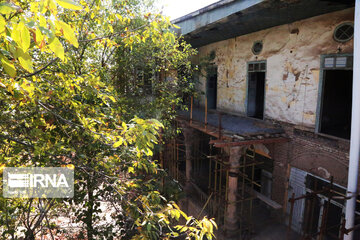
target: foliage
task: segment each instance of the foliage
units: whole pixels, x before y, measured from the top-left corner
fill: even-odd
[[[195,94],[195,84],[193,76],[194,68],[191,63],[191,57],[195,55],[195,50],[181,38],[179,38],[170,30],[176,28],[172,24],[161,15],[147,13],[143,13],[133,19],[129,28],[136,30],[136,36],[130,41],[137,44],[129,44],[129,42],[124,42],[122,38],[117,38],[116,60],[117,66],[113,68],[112,81],[121,96],[122,104],[126,106],[127,110],[126,117],[131,118],[134,114],[144,118],[155,118],[160,119],[165,126],[166,130],[164,138],[168,138],[174,134],[171,130],[172,121],[178,108],[185,108],[184,100],[187,96]],[[120,30],[126,26],[117,25],[115,29]]]
[[[197,220],[184,214],[171,199],[163,198],[161,180],[165,174],[152,158],[155,145],[159,144],[159,132],[166,131],[175,107],[179,104],[184,91],[193,91],[183,86],[189,85],[190,64],[189,59],[194,52],[189,46],[177,38],[169,29],[173,27],[169,20],[159,15],[142,12],[147,6],[140,1],[103,1],[97,0],[74,2],[70,0],[49,0],[37,1],[16,0],[0,3],[0,55],[2,70],[0,74],[0,166],[60,166],[75,167],[75,197],[71,199],[5,199],[0,196],[0,228],[3,239],[18,239],[23,236],[27,239],[35,239],[43,234],[68,239],[111,239],[115,238],[136,239],[168,239],[183,233],[190,239],[202,239],[204,235],[211,240],[214,222],[207,219]],[[149,72],[157,72],[161,75],[180,68],[179,81],[152,80],[154,98],[143,106],[135,104],[134,97],[139,97],[144,88],[140,88],[137,76],[132,82],[131,70],[142,69],[143,75]],[[74,229],[61,229],[61,217],[66,216],[77,223]],[[181,226],[175,223],[181,218],[187,223]],[[147,119],[150,115],[161,120]]]

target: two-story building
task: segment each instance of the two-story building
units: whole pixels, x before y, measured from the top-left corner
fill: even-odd
[[[204,94],[197,98],[191,98],[188,112],[179,113],[178,123],[184,133],[168,145],[165,166],[174,177],[185,183],[189,198],[186,204],[188,209],[215,218],[228,237],[247,236],[256,236],[256,222],[271,216],[261,216],[264,211],[277,212],[284,217],[279,220],[284,221],[297,233],[308,238],[340,239],[342,230],[348,167],[351,120],[353,68],[354,1],[318,0],[223,0],[173,21],[180,29],[180,34],[199,51],[194,63],[200,67],[197,88]]]

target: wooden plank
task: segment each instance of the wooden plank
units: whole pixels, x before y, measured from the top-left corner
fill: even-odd
[[[283,206],[277,203],[271,199],[262,194],[258,192],[254,191],[256,196],[262,201],[271,207],[277,210],[283,208]]]

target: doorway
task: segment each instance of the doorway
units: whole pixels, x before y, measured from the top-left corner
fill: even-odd
[[[320,132],[342,138],[350,139],[351,118],[352,98],[352,80],[353,70],[325,70],[324,73],[324,78],[323,99],[321,119],[321,127]]]
[[[262,62],[253,62],[248,64],[248,79],[247,102],[247,116],[260,119],[263,119],[264,110],[265,90],[265,84],[266,62],[260,61]]]
[[[213,66],[208,68],[207,73],[206,92],[207,102],[209,110],[210,109],[216,109],[217,105],[217,66]]]
[[[333,57],[326,57],[322,66],[322,78],[320,92],[321,96],[320,103],[320,112],[318,122],[318,132],[346,139],[350,139],[351,123],[352,95],[353,76],[352,63],[352,57],[335,56]]]

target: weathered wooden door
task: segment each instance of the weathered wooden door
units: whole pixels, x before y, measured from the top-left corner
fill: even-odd
[[[306,178],[307,173],[306,172],[296,168],[293,168],[292,166],[291,170],[289,182],[289,193],[288,195],[290,199],[293,193],[295,193],[295,197],[303,196],[306,192],[305,184]],[[305,206],[305,201],[306,200],[303,199],[295,201],[292,218],[292,229],[299,233],[301,233],[302,229],[303,217]],[[290,203],[288,206],[288,213],[290,213]]]

